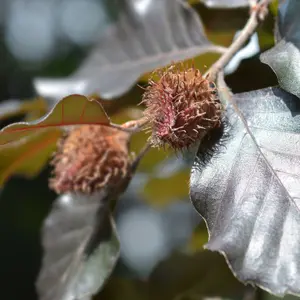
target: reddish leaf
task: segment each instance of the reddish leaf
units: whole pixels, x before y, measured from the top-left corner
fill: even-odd
[[[12,124],[3,128],[0,132],[0,146],[12,142],[18,141],[26,136],[34,130],[57,127],[61,127],[73,125],[96,124],[108,125],[110,121],[101,104],[97,100],[88,98],[84,96],[75,94],[66,97],[59,101],[50,112],[40,119],[32,122],[21,122]]]
[[[55,128],[39,130],[38,132],[31,132],[24,141],[17,144],[15,143],[9,144],[0,148],[0,186],[4,184],[13,174],[23,175],[27,177],[31,177],[37,175],[44,166],[55,149],[57,141],[61,134],[61,131]]]

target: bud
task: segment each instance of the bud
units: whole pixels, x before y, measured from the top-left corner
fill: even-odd
[[[130,167],[130,160],[128,150],[129,134],[120,130],[106,126],[96,125],[82,125],[74,129],[65,137],[59,142],[57,153],[51,163],[54,167],[53,173],[54,177],[50,181],[50,187],[58,193],[71,192],[78,192],[86,194],[90,194],[100,190],[107,186],[118,185],[128,174]]]
[[[152,128],[152,135],[150,139],[153,146],[161,146],[167,144],[176,150],[187,148],[195,142],[201,140],[207,133],[210,129],[221,126],[221,105],[217,95],[216,88],[214,84],[202,76],[199,70],[192,68],[185,70],[179,70],[172,66],[161,73],[158,82],[150,80],[142,101],[146,105],[145,116],[147,117]]]

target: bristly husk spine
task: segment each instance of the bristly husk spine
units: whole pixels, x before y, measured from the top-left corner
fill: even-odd
[[[91,194],[99,191],[106,187],[117,185],[127,176],[130,171],[131,158],[130,157],[128,147],[130,134],[111,127],[99,125],[82,125],[76,127],[66,134],[58,143],[58,149],[53,158],[50,164],[54,167],[53,172],[53,177],[50,179],[49,186],[59,194],[67,192],[74,192],[86,194]]]
[[[151,79],[149,81],[149,85],[146,89],[142,101],[146,106],[144,113],[145,117],[148,118],[152,133],[150,141],[153,146],[160,147],[167,144],[176,150],[179,150],[187,148],[204,137],[208,131],[221,125],[222,107],[217,95],[217,90],[214,84],[202,76],[199,70],[193,67],[186,69],[182,64],[180,69],[173,66],[154,72],[161,78],[156,82]]]

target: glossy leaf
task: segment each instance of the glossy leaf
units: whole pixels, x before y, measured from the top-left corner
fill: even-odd
[[[116,263],[119,256],[119,243],[115,228],[115,224],[109,212],[107,194],[103,193],[88,197],[86,196],[70,194],[64,194],[57,199],[45,223],[43,230],[43,245],[46,252],[43,259],[43,265],[37,281],[37,287],[41,300],[91,299],[97,292],[109,277]]]
[[[282,40],[277,45],[261,55],[261,61],[269,65],[276,74],[278,79],[279,84],[282,88],[291,93],[299,97],[300,97],[300,50],[293,43]]]
[[[245,7],[249,6],[249,0],[201,0],[207,7],[218,8],[232,8]]]
[[[275,46],[261,55],[261,61],[269,65],[273,70],[277,76],[280,86],[287,91],[299,97],[300,97],[300,37],[299,33],[300,29],[300,21],[299,17],[300,5],[300,1],[291,0],[281,1],[278,10],[278,15],[275,29],[275,36],[277,43]]]
[[[47,162],[52,153],[55,151],[58,138],[61,136],[61,131],[57,129],[45,129],[35,133],[33,132],[24,140],[19,143],[14,143],[6,145],[0,148],[0,186],[4,184],[6,180],[10,178],[14,174],[30,177],[37,175]]]
[[[86,94],[99,93],[102,98],[113,98],[126,92],[143,73],[168,64],[172,62],[194,57],[206,52],[221,52],[225,49],[216,46],[209,42],[205,36],[203,27],[198,15],[186,1],[178,0],[150,0],[142,6],[139,2],[128,0],[114,1],[110,4],[119,8],[117,20],[106,27],[93,50],[76,72],[67,78],[52,79],[46,78],[37,78],[34,83],[37,93],[46,97],[59,98],[68,93],[77,93]]]
[[[109,119],[101,105],[97,100],[89,99],[87,97],[80,95],[71,95],[64,98],[56,104],[50,112],[38,120],[30,122],[21,122],[12,124],[7,126],[0,131],[0,146],[2,146],[12,142],[19,142],[21,138],[25,138],[32,132],[41,129],[84,124],[109,124]]]
[[[234,274],[243,282],[257,285],[279,296],[286,294],[300,294],[300,245],[300,156],[300,103],[298,98],[278,88],[268,88],[261,90],[234,95],[235,106],[229,105],[227,113],[228,124],[223,131],[216,131],[210,138],[203,141],[192,169],[191,178],[190,194],[192,202],[197,210],[206,221],[209,233],[209,240],[205,247],[213,251],[218,251],[224,255]],[[214,150],[212,155],[207,155],[207,146]]]

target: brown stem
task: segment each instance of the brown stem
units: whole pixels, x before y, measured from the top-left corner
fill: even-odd
[[[110,123],[110,126],[117,129],[131,133],[135,133],[141,131],[144,126],[148,123],[148,119],[144,117],[140,119],[127,121],[127,122],[121,125]]]
[[[229,103],[230,103],[232,95],[232,93],[228,86],[227,85],[224,78],[224,72],[221,70],[217,75],[217,86],[219,91],[221,91],[223,92],[219,93],[220,99],[222,104],[225,109]]]
[[[260,20],[261,20],[265,17],[267,10],[267,6],[270,0],[262,0],[254,5],[251,9],[251,13],[250,17],[242,31],[235,41],[231,45],[228,49],[209,69],[204,76],[208,76],[209,80],[215,81],[217,75],[228,63],[231,59],[236,53],[244,44],[255,31],[258,25]]]

